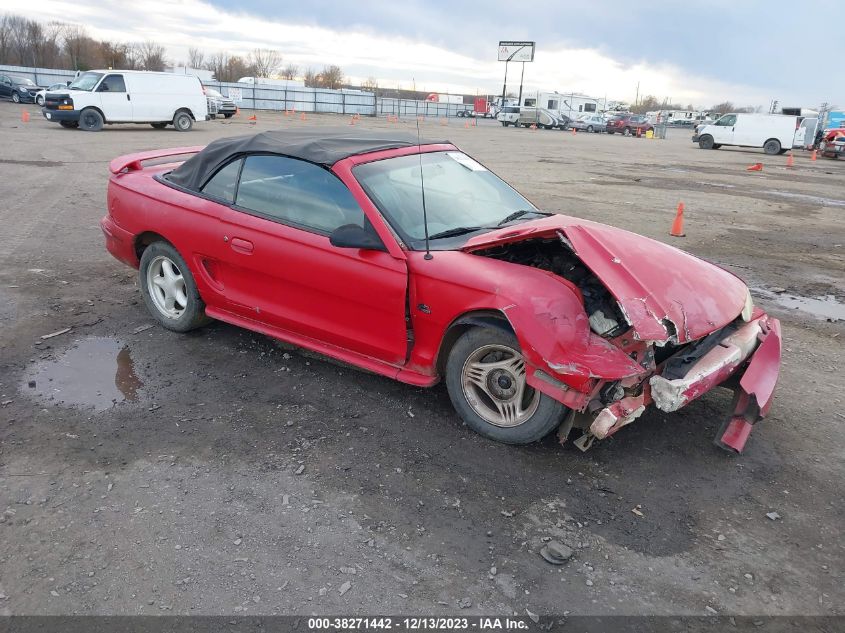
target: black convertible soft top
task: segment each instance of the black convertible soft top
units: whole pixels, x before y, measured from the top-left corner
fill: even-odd
[[[276,130],[245,136],[228,137],[216,140],[167,175],[167,180],[179,186],[193,190],[199,190],[210,176],[221,166],[234,156],[253,153],[276,154],[300,159],[329,167],[350,156],[382,150],[414,146],[418,144],[441,144],[449,141],[418,140],[416,136],[402,133],[353,131],[338,128],[312,129],[305,130]]]

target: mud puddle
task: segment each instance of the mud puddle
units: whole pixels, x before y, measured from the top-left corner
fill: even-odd
[[[90,337],[77,341],[57,358],[38,361],[26,373],[22,387],[23,391],[40,399],[64,405],[103,411],[125,401],[138,401],[138,391],[144,385],[135,372],[134,365],[128,346],[116,339],[103,337]]]
[[[845,304],[840,301],[833,295],[827,295],[816,297],[806,297],[784,293],[778,293],[763,289],[755,289],[754,293],[764,297],[784,308],[797,310],[816,318],[831,321],[845,321]]]

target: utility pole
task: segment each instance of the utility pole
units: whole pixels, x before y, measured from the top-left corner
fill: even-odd
[[[524,70],[525,66],[525,62],[522,62],[522,66],[519,91],[518,104],[516,105],[521,105],[523,89]]]
[[[636,107],[638,103],[638,99],[640,84],[639,80],[637,83],[636,90],[635,100],[634,107]]]

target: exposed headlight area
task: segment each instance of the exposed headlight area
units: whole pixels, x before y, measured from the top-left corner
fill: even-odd
[[[742,310],[740,315],[744,322],[750,322],[754,307],[753,299],[749,289],[746,294],[745,302]]]

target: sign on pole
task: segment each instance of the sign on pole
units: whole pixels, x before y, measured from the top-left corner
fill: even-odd
[[[242,88],[234,88],[230,87],[228,90],[228,95],[230,99],[236,103],[242,102]]]
[[[532,62],[534,58],[535,41],[500,41],[498,48],[498,61],[511,62]]]

